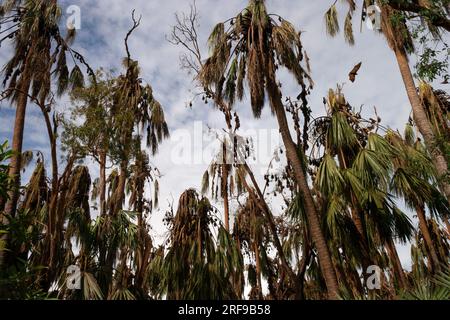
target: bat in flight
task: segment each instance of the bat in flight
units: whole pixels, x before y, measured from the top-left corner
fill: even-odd
[[[357,74],[358,76],[358,71],[359,71],[362,65],[362,62],[361,62],[354,66],[354,67],[350,73],[349,74],[349,78],[351,82],[355,82],[356,78]]]

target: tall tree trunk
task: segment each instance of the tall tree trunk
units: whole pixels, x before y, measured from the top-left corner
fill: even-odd
[[[45,122],[48,136],[50,144],[51,154],[52,176],[52,191],[55,190],[58,182],[58,164],[57,160],[56,139],[56,129],[57,131],[56,125],[54,126],[52,125],[49,114],[45,106],[45,97],[39,101],[39,106],[42,112]]]
[[[59,181],[58,170],[56,137],[57,135],[57,126],[55,122],[53,126],[52,125],[49,114],[45,106],[45,96],[39,102],[39,106],[43,114],[50,143],[52,172],[51,195],[48,211],[48,232],[46,236],[50,238],[48,242],[50,246],[50,257],[48,261],[49,273],[52,274],[55,263],[55,257],[62,230],[58,230],[57,207],[57,203],[59,192]]]
[[[354,297],[366,294],[365,293],[365,289],[362,284],[360,275],[357,269],[350,263],[347,261],[350,261],[349,254],[352,255],[347,249],[343,249],[342,254],[338,258],[339,261],[336,264],[336,268],[338,275],[339,279],[343,282],[346,288],[351,291]]]
[[[19,196],[20,182],[21,181],[20,177],[22,154],[23,138],[25,122],[26,110],[28,99],[26,92],[28,92],[30,85],[30,79],[24,79],[24,82],[20,89],[21,92],[18,95],[13,135],[12,150],[14,153],[11,158],[9,169],[9,176],[13,178],[12,189],[9,194],[9,199],[5,207],[5,214],[13,216],[15,212]]]
[[[404,49],[396,48],[398,49],[394,49],[398,64],[413,112],[414,120],[418,128],[424,139],[426,145],[431,155],[433,163],[437,171],[441,188],[448,200],[450,201],[450,185],[447,181],[448,177],[448,165],[446,159],[437,145],[435,136],[423,105],[417,92],[416,86],[411,71],[406,53]]]
[[[258,289],[258,299],[260,299],[260,301],[263,297],[262,290],[262,285],[261,266],[260,257],[259,246],[256,240],[255,238],[254,241],[253,247],[255,256],[256,268],[257,285]]]
[[[312,253],[310,245],[307,239],[307,230],[304,230],[305,236],[305,240],[302,247],[302,255],[301,259],[299,263],[297,276],[299,289],[295,296],[296,300],[305,300],[304,284],[305,280],[305,276],[307,269],[307,268],[311,261],[312,255]],[[307,228],[302,228],[305,229]]]
[[[52,219],[52,224],[49,222],[42,252],[40,254],[40,265],[45,266],[49,267],[40,271],[38,278],[41,278],[41,286],[44,291],[48,291],[55,279],[56,271],[54,267],[56,258],[57,260],[57,247],[60,243],[60,240],[63,236],[64,216],[66,205],[66,200],[68,188],[68,184],[73,171],[73,166],[75,159],[72,155],[69,159],[63,174],[62,173],[61,181],[58,181],[58,194],[54,199],[52,195],[51,201],[55,201],[55,204],[50,205],[56,207],[53,209],[54,213],[50,214],[49,210],[49,220]]]
[[[125,188],[127,176],[127,170],[128,160],[122,160],[120,166],[120,172],[117,186],[113,194],[113,199],[111,199],[110,210],[110,215],[109,219],[113,219],[120,211],[123,207],[123,203],[125,196]],[[104,269],[105,273],[105,279],[103,289],[107,296],[111,292],[113,284],[112,282],[114,261],[116,260],[117,252],[117,248],[113,245],[107,249],[107,253],[106,253]]]
[[[125,190],[127,175],[127,164],[128,164],[127,160],[123,160],[120,165],[120,172],[118,180],[118,183],[113,195],[113,198],[111,202],[110,214],[114,216],[122,209],[123,203],[125,196]]]
[[[367,236],[367,229],[364,217],[364,212],[361,210],[356,197],[351,190],[351,201],[352,205],[350,210],[351,212],[351,218],[356,228],[358,240],[356,241],[360,244],[362,251],[361,263],[362,269],[363,285],[366,286],[370,275],[366,272],[371,265],[377,265],[376,260],[376,256],[371,256],[371,247],[369,244],[369,240]],[[341,168],[347,170],[348,168],[347,164],[349,160],[345,158],[345,153],[341,148],[338,153],[338,157],[339,163]]]
[[[378,264],[374,262],[375,258],[370,255],[371,249],[370,251],[369,241],[367,237],[367,233],[366,224],[364,218],[364,212],[361,210],[356,197],[351,190],[351,201],[352,205],[351,210],[351,218],[356,228],[358,238],[357,241],[361,244],[362,253],[361,264],[363,269],[362,271],[362,275],[364,279],[364,285],[366,285],[369,276],[366,272],[369,266]],[[345,157],[344,152],[341,148],[338,153],[338,158],[340,167],[344,169],[348,169],[347,162],[348,161]]]
[[[1,223],[4,225],[8,225],[8,216],[15,216],[15,213],[19,196],[21,180],[21,166],[22,156],[23,138],[25,122],[27,102],[28,102],[28,93],[30,86],[30,78],[28,69],[25,65],[25,70],[23,74],[23,79],[19,90],[17,102],[14,126],[12,146],[11,146],[13,153],[10,161],[8,174],[12,179],[11,190],[8,194],[10,198],[6,201],[4,215],[1,215]],[[5,261],[6,250],[2,250],[0,253],[0,267],[1,269]],[[7,243],[8,239],[7,234],[1,236],[1,240]]]
[[[138,234],[139,242],[135,251],[135,263],[136,267],[135,278],[135,286],[139,294],[139,299],[146,299],[148,296],[148,291],[145,273],[149,264],[152,246],[151,239],[147,231],[145,218],[144,215],[144,194],[145,182],[138,178],[135,186],[137,194],[137,199],[134,208],[138,215]],[[139,156],[137,159],[137,165],[139,168],[138,176],[142,176],[142,169],[143,164]]]
[[[100,215],[103,216],[106,214],[106,152],[102,149],[99,154],[100,166],[99,188],[100,192],[99,199],[100,197]]]
[[[428,258],[431,264],[433,271],[433,272],[437,272],[440,268],[440,261],[438,257],[437,252],[432,240],[431,234],[428,228],[425,212],[424,208],[421,206],[417,206],[416,209],[419,222],[419,227],[422,233],[425,243],[426,246],[428,250],[429,256]]]
[[[230,230],[229,221],[230,223],[229,212],[229,208],[228,187],[228,173],[227,152],[226,143],[224,140],[222,148],[223,155],[222,158],[223,163],[222,164],[222,187],[221,185],[222,196],[224,203],[224,210],[225,228],[228,233]]]
[[[296,276],[289,264],[284,253],[277,231],[273,215],[269,207],[264,198],[264,196],[255,178],[253,173],[250,169],[247,163],[244,163],[244,168],[249,176],[256,191],[258,195],[255,195],[253,190],[248,185],[245,180],[245,177],[241,176],[244,186],[249,193],[251,197],[253,197],[257,205],[261,210],[264,214],[270,230],[272,234],[274,245],[276,249],[283,268],[290,278],[297,294],[299,293],[301,289]]]
[[[244,278],[243,272],[236,271],[238,272],[232,272],[232,281],[236,299],[241,300],[243,295],[244,285],[244,281],[243,276]],[[241,245],[241,241],[239,235],[238,237],[239,231],[236,229],[234,229],[235,234],[237,235],[235,244],[236,248],[240,253],[242,248]]]
[[[408,287],[408,283],[400,260],[394,243],[392,239],[391,238],[387,241],[386,246],[391,262],[393,266],[394,272],[397,276],[398,282],[401,289],[407,289]]]
[[[106,219],[110,219],[107,217],[106,198],[106,151],[102,150],[99,153],[99,157],[100,175],[99,180],[100,196],[99,194],[100,202],[100,216]],[[107,293],[106,274],[106,263],[107,247],[102,235],[96,235],[100,238],[99,245],[99,264],[100,268],[102,268],[104,272],[99,274],[99,282],[100,286],[104,293]]]
[[[304,204],[310,230],[310,234],[318,253],[320,267],[326,283],[329,299],[338,299],[339,288],[335,270],[332,261],[329,249],[325,237],[321,228],[320,218],[315,206],[314,200],[311,193],[303,167],[302,162],[298,154],[299,150],[293,140],[289,128],[281,94],[273,76],[267,77],[267,85],[270,101],[276,115],[283,142],[286,148],[286,154],[289,162],[293,169],[297,183],[303,196]]]

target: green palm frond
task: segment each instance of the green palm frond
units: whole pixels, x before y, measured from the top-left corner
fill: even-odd
[[[395,234],[397,238],[400,242],[405,244],[412,239],[414,231],[414,227],[409,217],[405,213],[395,206],[394,206],[392,211],[393,225],[395,229]]]
[[[445,275],[438,275],[433,281],[429,280],[424,280],[416,282],[413,289],[408,291],[402,295],[402,299],[407,300],[450,300],[450,290],[447,283],[448,279],[448,274]]]
[[[367,149],[362,149],[357,156],[353,164],[352,168],[357,176],[362,180],[363,185],[368,186],[373,185],[378,182],[383,186],[387,186],[388,184],[389,171],[391,170],[391,162],[385,158],[379,157],[377,152]]]
[[[450,267],[447,266],[445,270],[441,271],[438,275],[435,276],[434,283],[438,286],[446,290],[447,290],[448,294],[450,295]],[[450,300],[450,296],[449,297]]]
[[[330,195],[336,194],[342,192],[344,185],[344,179],[335,161],[329,154],[325,155],[321,164],[318,171],[316,178],[316,184],[318,188],[326,197]]]
[[[336,112],[331,118],[331,123],[328,132],[327,141],[330,148],[336,149],[340,149],[346,147],[350,148],[355,145],[356,141],[357,141],[356,136],[354,131],[351,127],[345,115],[340,112]]]

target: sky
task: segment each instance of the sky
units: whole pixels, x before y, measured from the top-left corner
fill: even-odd
[[[121,71],[121,60],[125,56],[124,39],[127,32],[132,25],[131,13],[134,8],[137,16],[142,15],[141,25],[132,35],[129,42],[132,58],[139,61],[143,79],[153,87],[155,96],[163,106],[172,137],[161,145],[158,154],[150,160],[162,173],[160,184],[160,208],[152,214],[153,237],[158,241],[164,240],[165,232],[161,222],[169,203],[173,203],[176,210],[179,195],[188,188],[200,188],[201,179],[212,158],[209,147],[212,138],[206,134],[208,127],[220,130],[224,127],[223,115],[199,98],[189,107],[195,92],[195,84],[190,75],[180,68],[179,58],[183,49],[168,42],[167,38],[175,21],[175,13],[188,12],[191,1],[179,0],[64,0],[60,1],[65,19],[69,17],[66,11],[72,5],[79,6],[81,15],[81,29],[77,31],[77,38],[73,45],[94,69],[101,67]],[[355,34],[356,43],[352,48],[345,43],[342,35],[332,39],[326,35],[323,15],[333,1],[266,0],[268,11],[283,16],[302,32],[302,42],[309,55],[315,87],[309,99],[314,115],[324,114],[323,99],[329,89],[341,84],[348,101],[355,107],[363,106],[366,114],[372,115],[375,106],[385,125],[402,131],[410,115],[410,107],[396,62],[395,57],[380,34],[363,26],[360,33],[358,24]],[[235,106],[241,120],[241,134],[249,134],[255,137],[255,143],[259,148],[257,162],[253,167],[260,182],[275,151],[280,145],[277,125],[267,106],[260,120],[254,120],[247,101]],[[217,23],[235,15],[246,6],[246,0],[196,0],[200,17],[199,35],[204,57],[208,57],[206,43],[209,34]],[[24,150],[42,150],[48,154],[48,142],[43,119],[34,105],[29,105],[26,119],[25,142]],[[0,106],[0,141],[11,138],[14,110],[4,101]],[[282,72],[280,78],[286,95],[297,96],[299,90],[292,77]],[[355,84],[348,81],[348,73],[358,61],[363,63]],[[63,97],[57,104],[58,111],[66,114],[71,105],[69,99]],[[405,268],[410,266],[408,247],[401,246],[399,252]],[[0,49],[0,65],[4,65],[12,51],[7,45]],[[341,25],[347,8],[339,3]],[[280,210],[275,199],[270,203],[276,212]],[[94,177],[97,169],[90,164]]]

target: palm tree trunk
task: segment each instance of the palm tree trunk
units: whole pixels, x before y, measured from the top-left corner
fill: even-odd
[[[19,197],[20,179],[21,163],[23,140],[26,110],[28,99],[26,92],[28,92],[30,85],[30,80],[24,80],[24,82],[20,89],[21,92],[18,95],[17,105],[15,118],[13,135],[12,150],[14,153],[11,159],[9,167],[9,176],[13,178],[12,190],[9,194],[10,199],[6,202],[5,211],[6,215],[14,215]]]
[[[110,211],[109,212],[111,216],[116,216],[120,211],[123,207],[123,203],[125,196],[125,188],[127,176],[127,168],[128,160],[122,160],[120,166],[120,172],[117,186],[113,194],[113,199],[111,199]],[[116,260],[117,250],[114,246],[110,246],[107,250],[105,259],[104,272],[104,280],[102,289],[107,295],[111,292],[113,284],[112,282],[114,261]]]
[[[307,269],[307,268],[311,261],[312,255],[311,249],[309,244],[307,240],[306,239],[307,235],[306,234],[307,230],[304,231],[305,235],[305,242],[302,247],[302,257],[299,263],[297,276],[299,289],[296,293],[296,300],[305,300],[304,284],[305,280],[305,276]]]
[[[309,225],[311,237],[318,253],[320,267],[326,283],[329,299],[337,299],[339,290],[336,274],[326,240],[321,228],[320,218],[316,208],[298,152],[299,151],[292,138],[289,128],[284,107],[282,103],[282,97],[277,85],[273,77],[267,77],[267,87],[270,94],[270,101],[276,115],[283,142],[286,148],[287,159],[293,169],[297,183],[303,196],[305,209]]]
[[[50,143],[51,152],[52,174],[52,180],[51,197],[48,209],[48,232],[47,236],[50,237],[50,247],[49,272],[52,273],[55,262],[55,255],[59,241],[59,231],[57,227],[57,203],[59,191],[59,178],[58,173],[57,150],[56,140],[57,130],[56,124],[52,126],[48,112],[45,107],[45,96],[39,102],[39,106],[43,114]]]
[[[359,235],[363,242],[365,248],[368,250],[368,243],[364,226],[361,217],[361,213],[356,209],[353,207],[356,205],[355,201],[352,201],[353,202],[353,206],[351,210],[351,217]],[[354,199],[353,193],[352,195],[352,200]]]
[[[146,228],[146,223],[144,220],[144,184],[138,183],[137,190],[137,199],[136,204],[134,209],[138,214],[138,234],[139,242],[135,251],[135,261],[136,267],[135,280],[135,284],[136,288],[139,293],[139,298],[144,299],[148,296],[148,291],[146,283],[145,272],[149,264],[152,246],[152,242]],[[139,165],[142,166],[142,164],[139,160]]]
[[[252,197],[253,197],[257,205],[261,210],[264,214],[267,221],[269,225],[269,228],[272,234],[274,244],[278,254],[281,264],[290,278],[294,286],[294,289],[298,295],[301,290],[300,285],[294,272],[290,266],[287,260],[280,242],[272,212],[271,211],[264,198],[264,196],[257,182],[253,173],[250,169],[247,163],[244,163],[244,168],[249,176],[256,191],[257,195],[256,197],[253,190],[249,187],[245,180],[245,177],[241,176],[244,186]]]
[[[222,162],[223,160],[222,169],[222,197],[224,201],[224,210],[225,228],[228,233],[230,231],[229,220],[229,209],[228,188],[228,172],[227,153],[226,144],[224,140],[222,149],[223,153]]]
[[[30,79],[28,69],[30,68],[25,67],[23,78],[18,95],[15,118],[13,135],[12,148],[13,154],[10,161],[8,174],[12,179],[11,191],[8,194],[10,198],[6,201],[4,213],[1,217],[1,223],[4,225],[8,225],[8,216],[14,216],[19,198],[19,192],[21,180],[20,176],[22,155],[23,139],[27,103],[28,101],[28,93],[30,86]],[[0,267],[1,269],[5,261],[6,250],[2,250],[0,253]],[[8,239],[7,234],[1,236],[1,240],[7,243]]]
[[[424,139],[426,145],[431,155],[433,163],[439,176],[440,183],[442,190],[449,201],[450,201],[450,184],[446,180],[448,173],[448,165],[446,160],[440,149],[437,146],[435,136],[423,105],[418,94],[408,61],[407,55],[404,49],[394,49],[398,64],[412,109],[413,110],[414,120],[418,128]]]
[[[358,237],[357,241],[361,244],[362,251],[361,263],[362,269],[362,275],[364,280],[364,284],[366,284],[369,276],[366,272],[369,266],[376,264],[370,254],[371,251],[369,246],[369,242],[367,237],[366,226],[363,219],[363,213],[360,209],[356,198],[353,192],[351,190],[351,199],[352,205],[351,210],[351,218],[356,228],[357,233]],[[340,149],[338,153],[338,158],[341,168],[348,169],[347,162],[342,149]]]
[[[436,249],[434,246],[431,235],[430,231],[429,231],[426,219],[425,212],[424,208],[420,206],[417,206],[416,209],[419,222],[419,226],[421,231],[427,248],[429,253],[429,259],[434,273],[440,269],[440,262],[437,253]]]
[[[100,167],[99,186],[100,192],[99,199],[100,197],[100,215],[103,216],[106,214],[106,152],[102,150],[100,153],[99,157]]]
[[[51,150],[52,172],[52,194],[55,193],[57,194],[58,188],[58,178],[59,180],[58,172],[57,149],[57,143],[56,139],[57,133],[57,129],[56,124],[52,127],[48,113],[43,109],[42,109],[44,116],[46,124],[49,137]]]
[[[75,161],[75,157],[71,156],[69,159],[63,174],[62,173],[61,181],[58,181],[58,194],[56,197],[52,197],[51,201],[56,203],[51,203],[49,207],[52,206],[52,213],[49,212],[47,232],[42,251],[40,254],[40,265],[48,267],[40,272],[39,277],[41,280],[41,287],[44,291],[48,291],[54,281],[57,274],[55,266],[59,258],[58,245],[62,242],[60,242],[63,237],[64,216],[66,205],[67,205],[66,200],[68,187],[68,183],[73,171],[73,165]]]
[[[394,243],[392,239],[391,238],[387,241],[386,246],[387,250],[393,266],[395,274],[397,275],[398,282],[400,286],[401,289],[407,289],[408,287],[408,283],[400,260]]]
[[[356,268],[349,262],[352,259],[348,257],[347,249],[346,248],[338,258],[340,260],[336,264],[336,268],[340,281],[342,281],[347,289],[351,291],[354,296],[364,295],[365,291],[363,285],[361,281],[360,275]]]

